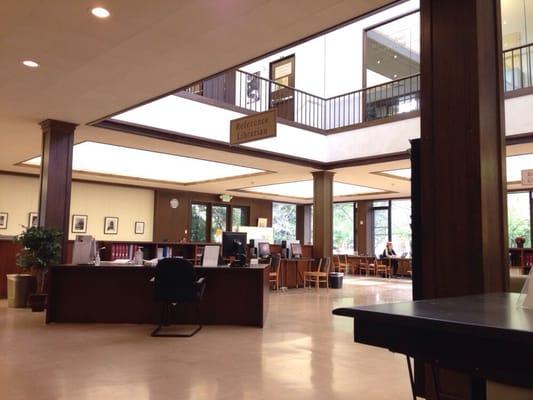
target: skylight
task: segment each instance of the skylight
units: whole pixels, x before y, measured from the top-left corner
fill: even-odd
[[[312,199],[313,197],[313,180],[308,180],[306,181],[290,182],[286,183],[257,186],[244,189],[244,191],[286,197]],[[343,196],[353,196],[358,195],[383,193],[383,190],[356,185],[338,182],[334,182],[333,187],[334,197]]]
[[[506,159],[507,178],[507,182],[516,182],[521,181],[521,170],[533,169],[533,154],[524,154],[522,155],[508,156]],[[392,176],[404,179],[411,179],[411,171],[410,167],[405,169],[389,170],[381,172],[381,174],[386,175],[392,175]]]
[[[262,170],[223,163],[137,149],[87,141],[75,145],[73,149],[73,171],[150,180],[186,184],[222,179],[234,178],[267,172]],[[22,163],[29,165],[40,166],[41,162],[40,156]]]

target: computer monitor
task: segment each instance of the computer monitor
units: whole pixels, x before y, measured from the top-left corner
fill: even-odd
[[[269,243],[265,242],[260,242],[262,243],[258,243],[258,255],[260,258],[264,258],[270,256],[270,247]]]
[[[302,247],[300,243],[291,243],[290,246],[290,248],[292,255],[293,258],[301,258],[302,256]]]
[[[240,232],[223,232],[222,239],[222,253],[223,257],[229,257],[233,256],[235,257],[240,254],[245,253],[245,249],[247,241],[247,234]]]

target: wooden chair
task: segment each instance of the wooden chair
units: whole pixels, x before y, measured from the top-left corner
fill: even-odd
[[[371,272],[373,272],[375,276],[376,272],[375,263],[375,257],[367,257],[359,263],[359,271],[360,273],[364,271],[366,276],[369,276]]]
[[[331,265],[331,261],[330,257],[320,258],[318,267],[316,271],[306,271],[304,274],[304,288],[307,287],[307,283],[309,282],[309,287],[314,284],[317,291],[320,287],[320,283],[325,283],[327,288],[329,288],[329,284],[328,277],[330,271]]]
[[[338,255],[333,255],[332,257],[333,271],[337,271],[340,272],[341,265],[340,256]]]
[[[392,276],[391,260],[389,259],[382,260],[380,259],[376,259],[375,270],[375,274],[382,274],[386,278],[391,278]]]
[[[279,256],[277,255],[273,255],[270,261],[271,271],[270,269],[269,278],[269,284],[271,288],[274,286],[275,290],[279,290],[279,280],[280,276],[279,276],[281,260]]]
[[[341,272],[346,273],[346,274],[350,273],[351,268],[351,264],[349,263],[348,256],[346,255],[339,255],[338,258],[339,262],[338,267],[338,271]]]

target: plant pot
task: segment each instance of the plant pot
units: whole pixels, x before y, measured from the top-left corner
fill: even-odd
[[[42,312],[45,310],[46,300],[46,294],[33,294],[29,296],[29,304],[32,310],[32,312]]]

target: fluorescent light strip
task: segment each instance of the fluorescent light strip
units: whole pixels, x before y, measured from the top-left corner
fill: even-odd
[[[165,181],[184,184],[237,177],[266,172],[262,170],[223,163],[155,152],[87,141],[76,145],[73,149],[73,167],[74,171],[159,181]],[[23,163],[29,165],[40,166],[42,157],[37,157]]]
[[[285,197],[298,198],[313,198],[313,183],[312,179],[307,181],[302,181],[268,185],[252,187],[244,189],[244,191]],[[338,182],[334,182],[333,187],[334,196],[353,196],[358,195],[383,193],[384,191],[380,189],[376,189],[362,186]]]
[[[520,155],[510,156],[506,157],[507,182],[514,182],[521,181],[521,170],[533,169],[533,154],[524,154]],[[383,171],[382,173],[388,175],[392,175],[399,178],[407,179],[411,180],[411,171],[411,168],[392,170]]]

